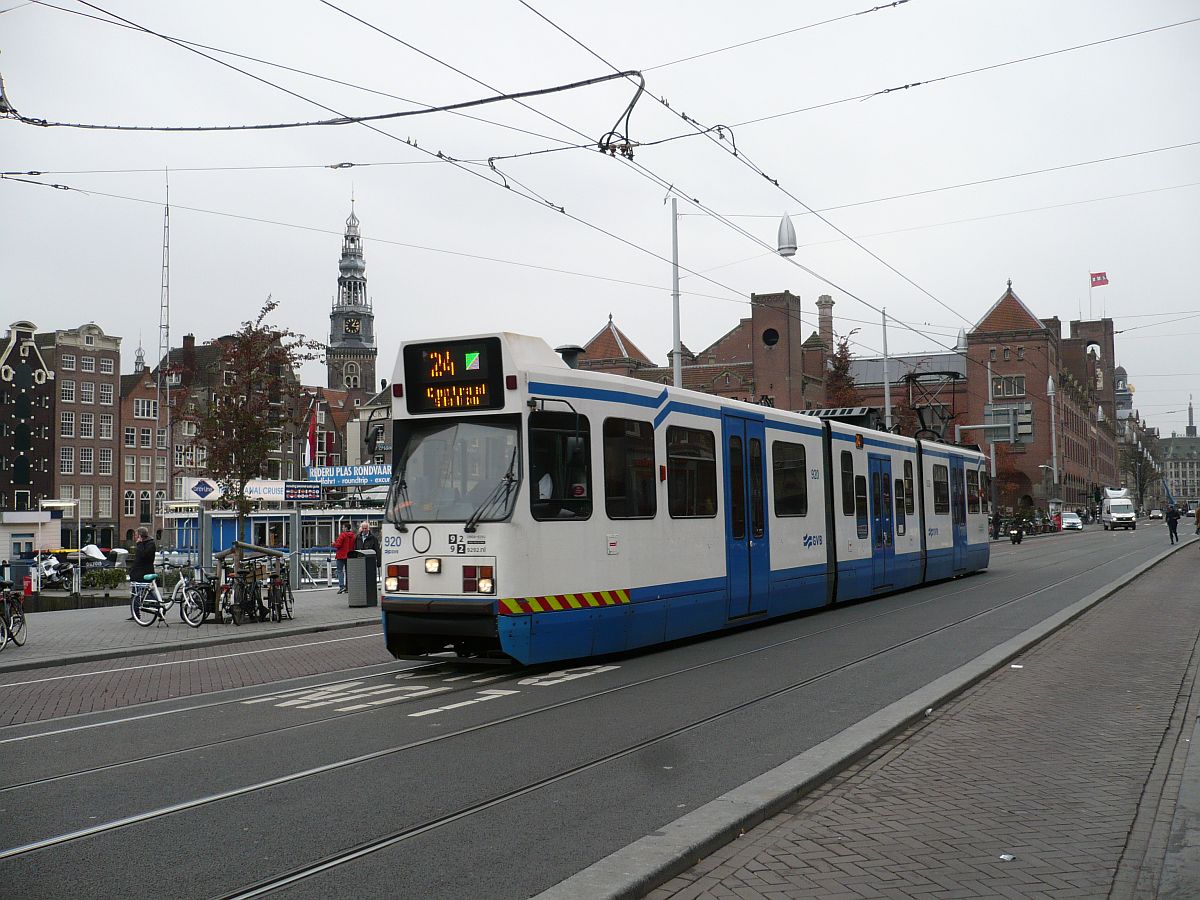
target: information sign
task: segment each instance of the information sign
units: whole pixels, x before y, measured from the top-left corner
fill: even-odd
[[[318,502],[322,500],[322,483],[318,481],[285,481],[284,498],[285,502]]]
[[[500,340],[497,336],[473,339],[409,345],[404,348],[405,380],[407,407],[409,414],[451,412],[484,409],[500,409],[504,407],[504,377]]]

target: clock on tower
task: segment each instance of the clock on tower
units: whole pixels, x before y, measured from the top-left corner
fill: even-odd
[[[350,335],[357,335],[361,333],[361,319],[354,317],[344,319],[344,333]]]

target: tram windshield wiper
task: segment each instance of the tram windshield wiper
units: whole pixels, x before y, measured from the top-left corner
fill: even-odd
[[[411,500],[408,494],[408,488],[404,472],[400,472],[393,484],[387,507],[392,521],[399,525],[398,529],[402,534],[408,531],[407,524],[398,514],[399,510],[408,508],[411,504]]]
[[[514,475],[517,450],[514,446],[508,469],[495,487],[468,519],[464,526],[464,531],[469,533],[476,531],[478,523],[484,512],[493,507],[499,500],[503,499],[505,507],[512,491],[515,487],[516,479]]]

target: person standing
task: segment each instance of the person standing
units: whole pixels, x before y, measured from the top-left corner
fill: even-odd
[[[144,584],[144,577],[154,572],[157,549],[156,544],[147,527],[141,525],[136,532],[135,547],[129,571],[129,577],[131,584],[131,599],[134,591],[133,584]],[[133,620],[133,616],[129,616],[129,620]]]
[[[378,581],[378,575],[381,562],[381,548],[378,538],[371,529],[369,522],[364,520],[360,524],[355,543],[355,549],[360,551],[369,550],[374,552],[373,560],[370,565],[370,569],[374,572],[376,581]]]
[[[346,573],[347,559],[351,551],[355,549],[356,543],[356,534],[351,528],[347,521],[335,541],[335,557],[339,587],[338,594],[347,592]]]
[[[1178,524],[1180,517],[1180,513],[1176,507],[1173,505],[1167,508],[1165,516],[1166,522],[1169,530],[1170,544],[1178,543]]]

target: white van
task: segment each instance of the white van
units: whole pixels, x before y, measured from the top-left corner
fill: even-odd
[[[1104,530],[1114,530],[1118,528],[1136,529],[1137,525],[1135,508],[1127,489],[1105,489],[1105,496],[1102,501],[1101,520]]]

